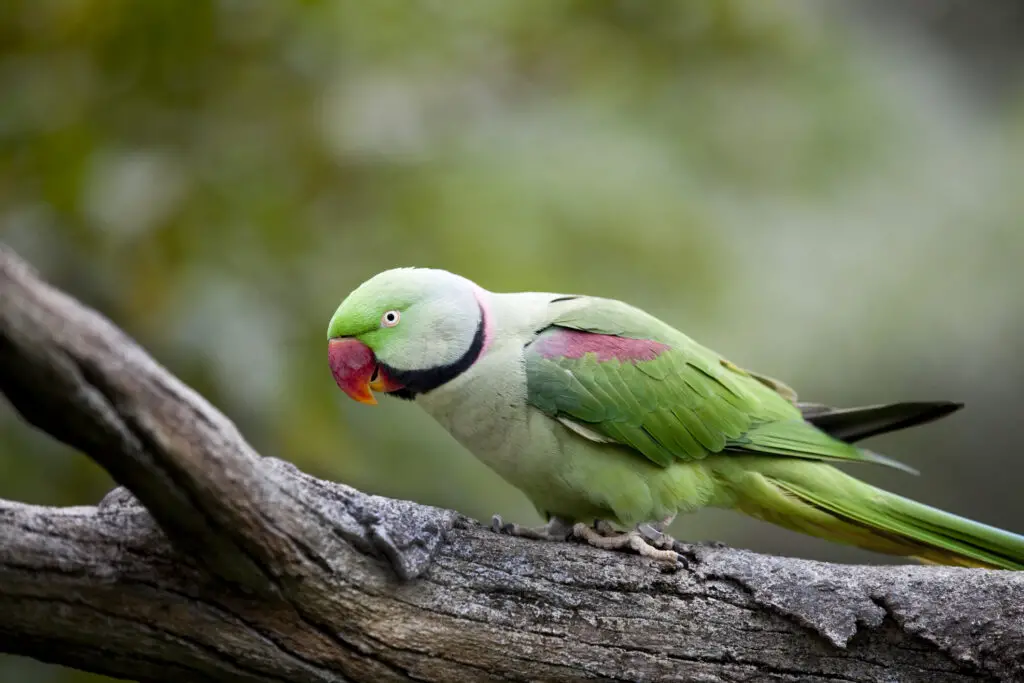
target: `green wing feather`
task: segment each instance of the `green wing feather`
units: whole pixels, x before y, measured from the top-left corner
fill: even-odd
[[[803,419],[793,391],[777,380],[746,372],[647,313],[618,301],[588,298],[574,301],[525,350],[529,403],[555,418],[574,420],[609,440],[630,447],[663,467],[677,460],[695,460],[722,452],[749,453],[823,461],[873,462],[913,471],[897,462],[831,437]],[[559,334],[562,329],[657,342],[667,347],[651,360],[601,360],[592,352],[576,358],[544,352],[544,339]]]

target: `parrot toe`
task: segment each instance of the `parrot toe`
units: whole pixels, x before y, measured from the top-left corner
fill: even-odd
[[[513,523],[504,523],[500,515],[496,514],[492,517],[490,527],[493,532],[518,537],[535,540],[562,541],[567,540],[571,532],[571,527],[558,517],[552,517],[546,525],[541,527],[528,527]]]
[[[590,545],[598,548],[615,550],[630,549],[642,556],[674,565],[678,564],[682,558],[673,550],[653,545],[639,528],[626,532],[616,532],[612,535],[606,535],[602,532],[608,532],[611,526],[606,522],[600,520],[595,524],[595,528],[583,523],[574,524],[572,531],[574,536],[582,539]],[[667,539],[672,540],[665,534],[651,529],[652,534],[659,534],[665,538],[658,539],[663,542]]]

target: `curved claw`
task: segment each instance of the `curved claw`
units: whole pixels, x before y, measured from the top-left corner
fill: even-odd
[[[504,523],[502,517],[498,514],[494,514],[491,519],[490,529],[495,533],[502,534],[511,534],[511,528],[515,525]]]
[[[672,549],[675,543],[675,539],[669,535],[657,529],[649,524],[642,524],[637,526],[637,530],[649,544],[657,548],[664,549]]]

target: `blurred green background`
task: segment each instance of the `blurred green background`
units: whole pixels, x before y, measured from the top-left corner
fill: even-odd
[[[390,400],[375,409],[348,402],[332,382],[325,356],[325,325],[341,297],[373,273],[399,265],[443,266],[493,289],[583,292],[625,299],[657,314],[738,363],[787,380],[808,400],[845,404],[940,398],[965,400],[967,410],[937,425],[872,441],[872,447],[922,469],[919,479],[871,468],[857,471],[876,483],[974,518],[1024,532],[1023,461],[1017,439],[1024,401],[1024,70],[1024,6],[1021,2],[575,1],[566,0],[311,2],[259,0],[5,0],[0,6],[0,236],[58,285],[106,314],[237,422],[259,452],[290,459],[307,471],[373,492],[455,508],[474,517],[538,521],[527,500],[471,457],[414,406]],[[25,427],[5,403],[0,409],[0,497],[50,505],[94,504],[112,484],[88,459]],[[888,561],[856,550],[828,545],[724,512],[705,512],[675,522],[674,534],[784,554],[856,562]],[[0,654],[0,682],[98,681],[102,679]]]

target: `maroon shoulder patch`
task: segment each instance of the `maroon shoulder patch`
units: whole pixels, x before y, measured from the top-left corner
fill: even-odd
[[[595,354],[598,361],[616,360],[633,363],[652,360],[671,347],[658,341],[629,338],[560,328],[535,342],[535,348],[544,358],[563,358],[578,359],[589,353]]]

